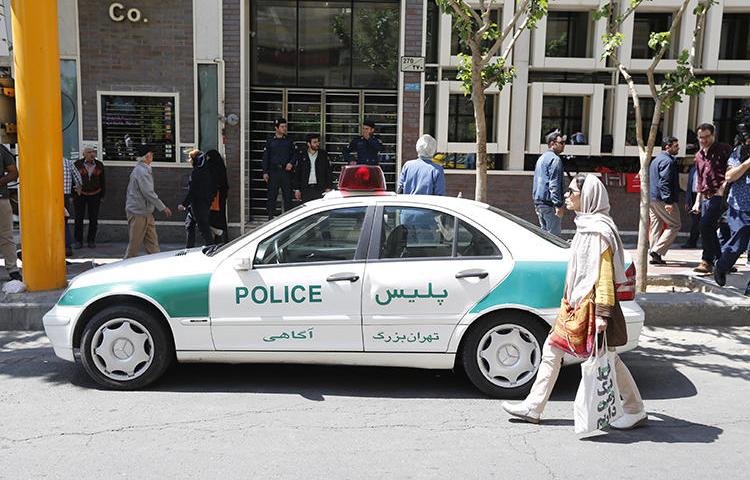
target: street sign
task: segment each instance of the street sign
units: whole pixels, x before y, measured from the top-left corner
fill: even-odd
[[[401,72],[423,72],[425,69],[425,57],[421,57],[401,56]]]

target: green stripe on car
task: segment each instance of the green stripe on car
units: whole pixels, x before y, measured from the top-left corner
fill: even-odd
[[[69,289],[57,303],[62,306],[83,306],[92,299],[101,295],[109,293],[116,294],[132,292],[142,293],[152,298],[164,308],[170,317],[207,317],[209,313],[209,285],[211,274],[194,275],[125,282],[116,282]]]
[[[559,307],[563,294],[567,262],[548,262],[518,261],[514,266],[513,270],[506,278],[471,309],[469,313],[478,313],[493,306],[503,304],[517,304],[535,308],[554,308]]]

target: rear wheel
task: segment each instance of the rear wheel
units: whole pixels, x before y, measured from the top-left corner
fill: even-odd
[[[534,316],[520,312],[504,312],[492,316],[482,321],[468,333],[462,349],[462,361],[465,372],[473,384],[485,394],[500,398],[519,398],[527,395],[535,378],[541,361],[542,347],[549,330]]]
[[[162,322],[151,314],[132,306],[118,306],[107,308],[96,314],[84,328],[80,348],[83,367],[90,377],[100,385],[110,389],[128,390],[141,388],[155,381],[167,370],[174,358],[174,345]]]

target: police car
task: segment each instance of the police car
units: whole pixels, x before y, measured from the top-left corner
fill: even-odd
[[[45,330],[59,358],[78,362],[99,385],[115,389],[134,389],[146,386],[161,376],[172,362],[244,362],[337,364],[445,369],[462,368],[477,389],[496,397],[517,397],[527,394],[540,363],[542,346],[559,308],[569,250],[568,243],[521,219],[486,204],[459,198],[399,195],[385,192],[385,181],[379,167],[345,167],[338,190],[300,206],[224,246],[162,253],[101,266],[76,277],[44,320]],[[627,268],[628,283],[617,287],[629,334],[626,350],[636,347],[645,316],[635,301],[635,268]]]

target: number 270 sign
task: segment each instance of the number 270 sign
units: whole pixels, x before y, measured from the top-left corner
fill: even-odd
[[[425,57],[420,57],[402,56],[401,59],[400,70],[403,72],[423,72],[425,69]]]

